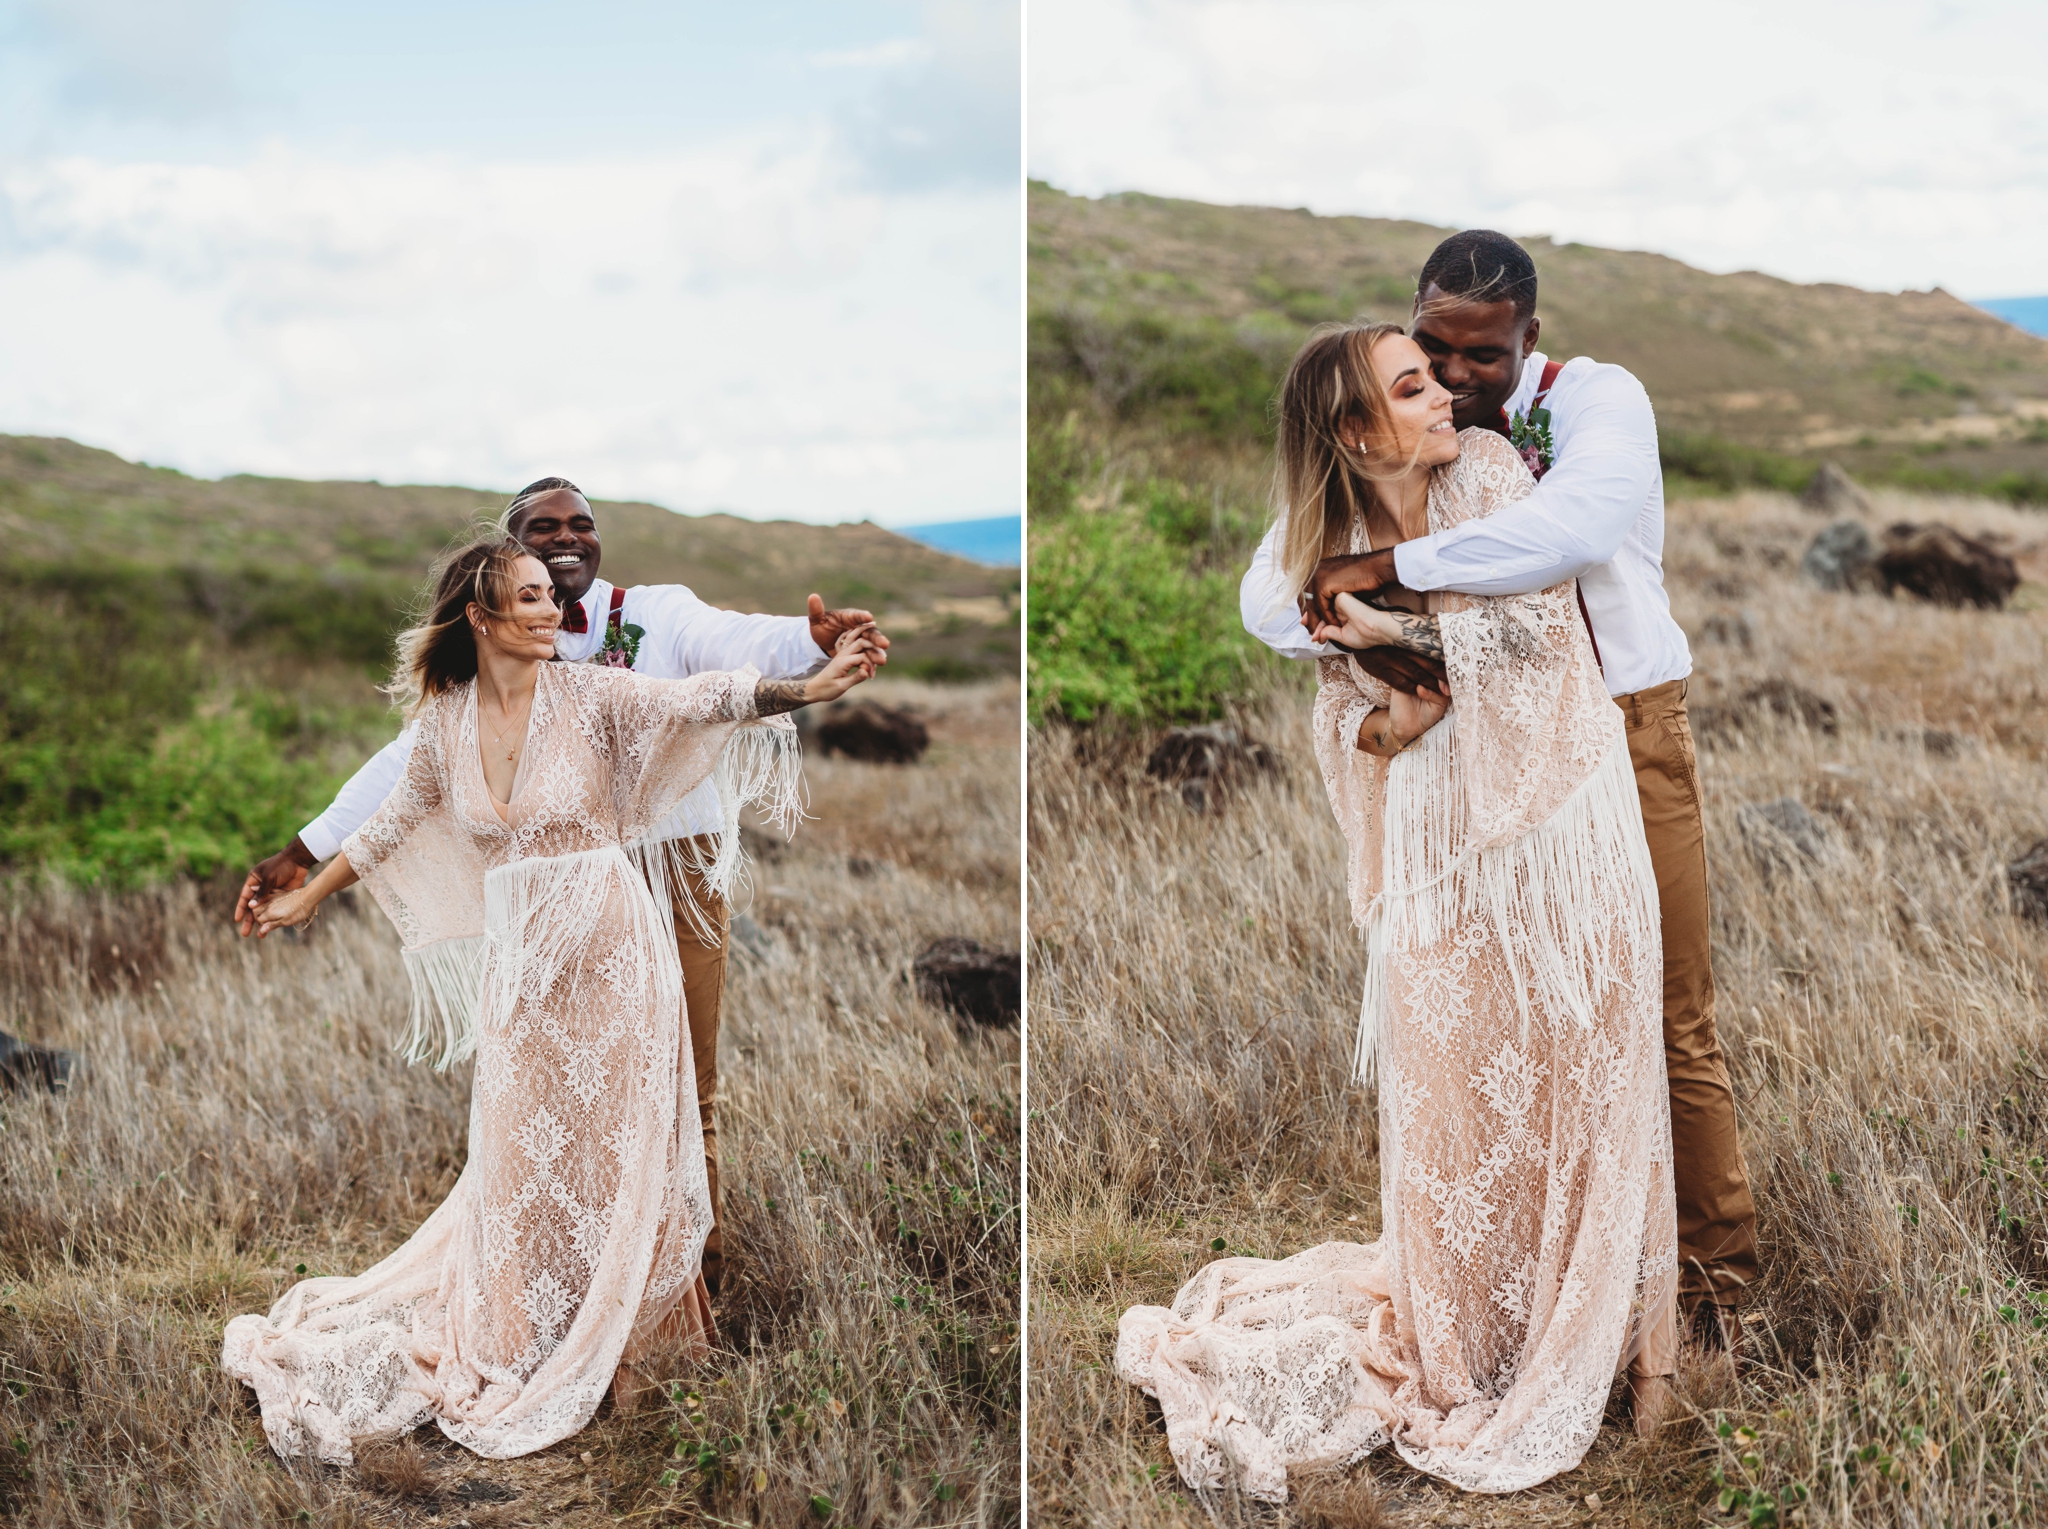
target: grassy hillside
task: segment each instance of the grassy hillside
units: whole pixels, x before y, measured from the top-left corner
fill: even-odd
[[[1630,367],[1649,388],[1667,438],[1706,438],[1808,462],[1828,455],[1860,474],[1942,487],[2031,476],[2048,499],[2048,343],[1941,291],[1880,294],[1832,284],[1800,285],[1755,273],[1711,275],[1664,256],[1526,239],[1540,273],[1544,351],[1557,359],[1585,353]],[[1030,195],[1030,288],[1034,411],[1086,401],[1125,422],[1197,430],[1223,440],[1261,438],[1269,387],[1310,325],[1365,314],[1406,322],[1421,261],[1450,230],[1402,220],[1315,216],[1301,210],[1216,206],[1129,193],[1088,201],[1037,185]]]
[[[213,482],[135,463],[66,440],[0,436],[0,570],[11,590],[0,616],[9,682],[0,699],[0,876],[43,866],[88,883],[134,884],[177,870],[212,875],[282,843],[396,724],[374,686],[388,670],[389,645],[436,555],[477,518],[503,506],[503,491],[234,477]],[[1016,571],[984,568],[865,523],[825,527],[672,513],[648,504],[598,502],[608,576],[630,582],[686,582],[713,603],[748,611],[799,612],[808,593],[876,609],[895,638],[891,673],[944,680],[1016,673]]]

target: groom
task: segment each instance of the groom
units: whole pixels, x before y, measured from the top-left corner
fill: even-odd
[[[558,658],[574,661],[595,658],[660,679],[753,665],[766,678],[804,676],[827,661],[841,635],[873,624],[867,610],[827,610],[816,593],[801,618],[742,614],[712,607],[682,585],[617,587],[597,578],[602,545],[592,506],[571,481],[554,476],[530,484],[511,500],[502,525],[548,568],[564,618],[555,644]],[[701,1264],[708,1289],[718,1292],[727,1250],[721,1233],[716,1125],[717,1049],[731,910],[693,871],[669,878],[714,1223]],[[403,774],[416,734],[409,726],[344,784],[334,802],[283,849],[250,870],[234,914],[245,937],[254,928],[251,903],[304,883],[309,868],[339,852],[343,841],[373,815]],[[690,794],[655,837],[703,852],[723,822],[715,789],[708,783]],[[885,651],[890,641],[876,632],[874,642]]]
[[[1701,802],[1685,701],[1691,660],[1686,637],[1670,615],[1661,562],[1665,518],[1654,413],[1642,385],[1626,370],[1582,357],[1558,364],[1538,353],[1537,275],[1527,251],[1502,234],[1476,229],[1456,234],[1439,245],[1420,272],[1411,333],[1453,399],[1453,424],[1510,434],[1542,481],[1529,497],[1486,518],[1376,552],[1322,560],[1304,597],[1310,620],[1331,619],[1338,592],[1377,598],[1441,589],[1492,597],[1528,593],[1578,577],[1582,612],[1611,695],[1623,712],[1662,909],[1665,1048],[1672,1118],[1682,1304],[1704,1340],[1734,1352],[1739,1338],[1738,1301],[1758,1274],[1753,1201],[1737,1137],[1732,1092],[1716,1035]],[[1250,632],[1287,657],[1319,657],[1275,558],[1275,533],[1267,534],[1241,586],[1241,617]],[[1547,408],[1549,449],[1526,428]]]

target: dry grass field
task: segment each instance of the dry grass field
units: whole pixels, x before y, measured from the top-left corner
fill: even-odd
[[[1304,1484],[1284,1510],[1189,1492],[1176,1478],[1155,1408],[1110,1369],[1115,1320],[1129,1304],[1161,1301],[1219,1250],[1276,1257],[1332,1238],[1376,1235],[1379,1179],[1372,1101],[1346,1081],[1364,962],[1342,896],[1339,841],[1307,743],[1307,688],[1281,691],[1239,720],[1286,754],[1284,775],[1203,816],[1143,779],[1144,742],[1051,731],[1033,737],[1031,767],[1031,1486],[1033,1523],[1101,1526],[1475,1524],[2005,1525],[2041,1522],[2048,1503],[2048,929],[2014,916],[2002,867],[2048,831],[2048,523],[1987,505],[1880,497],[1877,520],[1932,519],[2009,537],[2030,580],[2012,609],[1997,615],[1814,591],[1796,577],[1799,552],[1823,522],[1779,495],[1674,505],[1666,557],[1676,613],[1694,640],[1721,1023],[1760,1209],[1765,1275],[1751,1306],[1749,1361],[1737,1380],[1693,1368],[1681,1377],[1686,1416],[1645,1446],[1615,1413],[1583,1467],[1543,1488],[1506,1498],[1465,1497],[1380,1456],[1344,1476]],[[1791,797],[1820,825],[1810,858],[1741,826],[1741,808]],[[1792,680],[1835,708],[1787,717],[1748,695],[1764,679]]]
[[[265,1443],[250,1393],[218,1371],[219,1333],[229,1315],[263,1310],[302,1273],[362,1269],[404,1239],[448,1190],[463,1162],[468,1076],[404,1067],[389,1049],[406,1004],[395,934],[365,898],[332,912],[305,941],[238,942],[225,919],[232,892],[182,885],[118,900],[49,891],[17,895],[0,913],[0,1026],[84,1053],[86,1079],[65,1096],[0,1096],[0,1519],[25,1525],[469,1524],[1000,1525],[1018,1520],[1018,1041],[1014,1029],[967,1035],[913,992],[908,963],[929,939],[957,933],[1010,949],[1017,941],[1018,696],[1014,684],[948,690],[879,680],[868,694],[925,709],[935,744],[918,767],[811,760],[812,822],[755,866],[752,915],[774,939],[766,956],[735,954],[726,1002],[720,1109],[733,1272],[715,1306],[722,1348],[706,1365],[673,1371],[670,1397],[629,1417],[601,1413],[578,1438],[521,1461],[485,1462],[424,1429],[343,1469],[278,1463]]]

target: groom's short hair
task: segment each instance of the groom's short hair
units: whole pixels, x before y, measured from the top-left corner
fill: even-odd
[[[1418,299],[1433,286],[1448,297],[1475,303],[1513,302],[1516,318],[1525,320],[1535,313],[1537,294],[1537,274],[1531,257],[1516,240],[1492,230],[1477,229],[1458,232],[1441,242],[1425,262],[1416,286]]]
[[[579,494],[583,492],[571,481],[563,477],[551,476],[537,480],[521,489],[512,499],[500,517],[498,526],[509,535],[514,522],[533,500],[553,491],[565,490]]]

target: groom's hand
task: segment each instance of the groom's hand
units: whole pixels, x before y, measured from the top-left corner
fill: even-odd
[[[1436,660],[1400,647],[1379,645],[1363,649],[1349,650],[1360,668],[1397,691],[1411,694],[1420,689],[1432,689],[1447,685],[1447,671]]]
[[[245,938],[255,929],[257,915],[251,904],[262,902],[280,893],[295,890],[305,884],[308,870],[316,863],[315,858],[296,835],[285,849],[260,862],[249,872],[238,897],[234,918]]]
[[[874,626],[874,617],[869,611],[856,609],[826,610],[820,594],[812,593],[808,598],[808,619],[812,638],[820,650],[827,655],[835,654],[837,641],[847,633]],[[887,662],[888,637],[877,630],[871,630],[866,638],[869,647],[875,652],[874,663],[883,664]]]
[[[1367,603],[1384,607],[1414,594],[1399,582],[1392,548],[1366,553],[1321,559],[1303,593],[1304,626],[1311,630],[1321,625],[1341,625],[1334,602],[1339,593],[1351,593]]]

